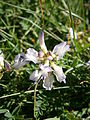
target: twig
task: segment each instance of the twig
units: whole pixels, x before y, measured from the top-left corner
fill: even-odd
[[[42,30],[44,30],[44,18],[43,11],[42,0],[38,0],[40,1],[40,4],[41,13],[42,23]]]
[[[34,90],[28,90],[30,91],[26,91],[23,93],[20,92],[8,95],[1,96],[0,99],[4,99],[5,98],[17,96],[21,94],[25,94],[34,93]],[[71,87],[69,86],[66,86],[62,87],[58,87],[52,89],[54,90],[65,89],[69,89]],[[82,86],[73,86],[76,88],[80,88]],[[44,91],[44,90],[45,89],[40,89],[40,90],[36,90],[36,92],[43,90],[42,91]]]
[[[34,93],[34,118],[36,118],[36,113],[35,115],[36,109],[36,91],[38,83],[37,81],[35,86]]]

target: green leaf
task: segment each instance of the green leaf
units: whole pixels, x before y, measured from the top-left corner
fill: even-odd
[[[0,73],[0,80],[3,76],[3,73]]]
[[[7,109],[0,109],[0,114],[4,113],[8,111]]]
[[[19,105],[16,107],[15,108],[12,112],[12,115],[18,112],[20,107]]]
[[[0,86],[7,88],[7,86],[3,84],[0,83]]]
[[[45,105],[41,105],[41,109],[43,110],[47,110],[46,109]]]
[[[8,118],[13,118],[12,114],[8,111],[3,115]]]

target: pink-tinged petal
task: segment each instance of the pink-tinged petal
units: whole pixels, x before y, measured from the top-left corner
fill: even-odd
[[[44,41],[44,35],[43,31],[40,31],[39,36],[39,40],[40,46],[44,53],[47,53],[47,48]]]
[[[16,55],[14,61],[14,65],[12,67],[17,70],[23,66],[29,63],[27,62],[29,61],[25,61],[25,54],[23,53]]]
[[[31,61],[35,63],[35,64],[38,63],[39,63],[38,58],[38,52],[32,48],[28,48],[30,49],[27,49],[27,51],[25,55],[25,60],[27,61]]]
[[[48,60],[53,60],[53,57],[52,56],[48,56],[47,59]]]
[[[35,81],[35,82],[38,81],[41,76],[41,73],[37,70],[36,70],[31,74],[29,79]]]
[[[38,57],[41,58],[45,55],[44,54],[42,50],[41,49],[38,53]]]
[[[66,52],[67,51],[69,50],[69,45],[66,45],[66,42],[63,42],[55,46],[52,52],[54,54],[57,56],[57,60],[61,59],[64,55]]]
[[[53,60],[52,52],[50,51],[48,51],[47,56],[47,60],[50,61],[48,60]]]
[[[6,71],[10,71],[11,67],[9,63],[6,61],[5,62],[5,67]]]
[[[66,83],[66,79],[65,81],[66,78],[65,73],[64,75],[62,67],[58,66],[53,63],[52,68],[53,66],[55,77],[56,75],[56,79],[60,82],[64,81],[62,82]]]
[[[47,77],[43,80],[43,87],[47,90],[51,90],[53,85],[54,79],[53,75],[49,73]]]

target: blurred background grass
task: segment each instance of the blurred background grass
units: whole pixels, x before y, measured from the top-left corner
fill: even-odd
[[[71,48],[70,52],[66,54],[63,60],[58,62],[57,64],[62,65],[67,76],[67,84],[61,83],[61,84],[55,81],[53,90],[47,92],[42,86],[42,81],[38,86],[37,98],[37,102],[38,108],[36,112],[37,116],[37,119],[55,118],[55,119],[59,118],[62,120],[78,120],[85,119],[89,120],[90,118],[90,67],[86,66],[86,64],[90,59],[90,14],[89,16],[90,10],[90,4],[89,0],[49,0],[42,0],[42,3],[41,3],[43,11],[43,20],[42,18],[40,5],[40,1],[36,0],[0,0],[0,48],[4,54],[4,58],[12,64],[13,64],[15,55],[22,52],[25,52],[27,48],[32,47],[38,50],[40,49],[39,45],[38,36],[39,31],[42,29],[42,24],[43,24],[45,36],[45,41],[47,46],[49,50],[52,50],[54,46],[62,41],[66,41],[70,44]],[[28,79],[33,70],[37,69],[36,68],[33,63],[31,63],[18,71],[4,72],[2,79],[0,81],[0,120],[6,120],[8,119],[13,120],[29,120],[33,119],[33,94],[34,84]],[[79,32],[83,32],[84,36],[79,36],[77,40],[74,40],[75,45],[74,47],[70,39],[68,39],[67,34],[69,34],[69,27],[73,27],[75,31]]]

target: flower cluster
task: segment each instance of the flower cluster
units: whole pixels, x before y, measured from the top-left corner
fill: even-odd
[[[13,67],[16,69],[18,69],[24,65],[30,62],[31,61],[35,63],[36,64],[38,64],[39,68],[39,70],[35,70],[30,76],[30,80],[33,80],[34,82],[38,82],[38,80],[42,79],[43,81],[43,87],[47,90],[51,90],[52,86],[53,86],[54,78],[53,73],[56,77],[57,81],[66,83],[66,77],[61,66],[57,66],[55,63],[55,61],[60,60],[69,49],[69,45],[66,44],[66,42],[63,42],[59,44],[54,47],[53,51],[48,51],[44,41],[44,34],[42,30],[39,34],[39,41],[41,49],[38,53],[35,49],[31,48],[27,49],[27,50],[26,54],[22,53],[18,55],[15,57],[15,61]]]

